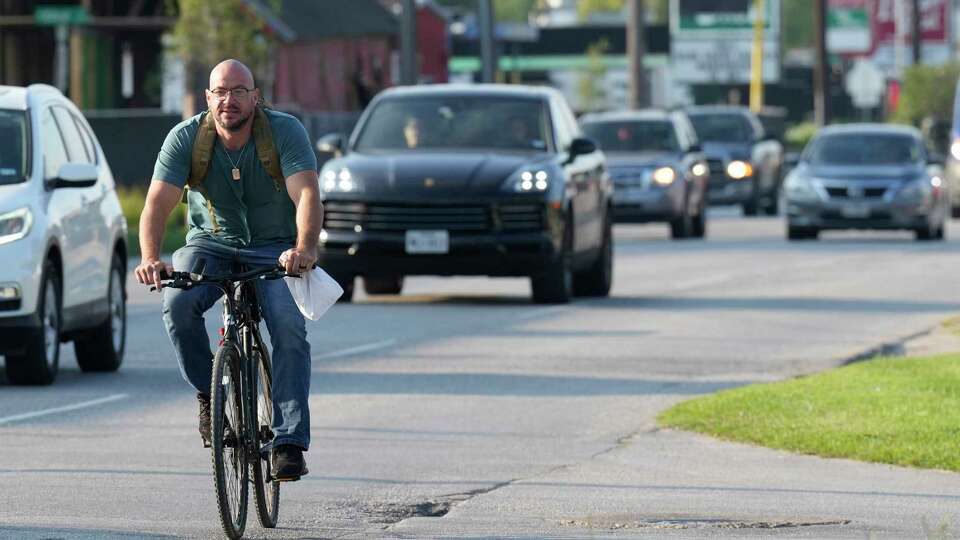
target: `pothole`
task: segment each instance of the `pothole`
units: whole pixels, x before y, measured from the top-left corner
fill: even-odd
[[[600,516],[575,519],[562,520],[558,523],[562,526],[614,530],[633,529],[771,529],[847,525],[852,521],[843,519],[823,520],[755,520],[712,518],[681,518],[647,519],[628,516]]]
[[[378,523],[392,524],[397,523],[406,519],[416,517],[441,517],[447,514],[454,504],[449,501],[426,501],[415,504],[386,504],[372,508],[367,511],[375,517],[374,521]]]

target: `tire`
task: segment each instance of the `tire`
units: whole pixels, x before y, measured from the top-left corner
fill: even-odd
[[[249,491],[249,469],[244,445],[237,440],[243,424],[239,366],[240,356],[235,346],[229,342],[221,346],[214,357],[211,390],[211,435],[212,459],[217,502],[220,518],[224,533],[231,539],[240,538],[243,534],[246,522]],[[224,434],[228,425],[234,435],[228,439]]]
[[[564,241],[560,253],[549,261],[544,271],[531,277],[532,295],[534,302],[542,304],[560,304],[569,303],[573,296],[572,245],[572,227],[568,221],[564,231]]]
[[[608,297],[612,286],[613,272],[613,250],[612,227],[609,210],[604,230],[604,236],[599,255],[587,270],[574,276],[574,292],[576,296]]]
[[[697,214],[692,221],[692,225],[691,236],[695,238],[701,239],[706,237],[707,224],[706,221],[706,211],[705,204],[702,203]]]
[[[351,275],[347,276],[334,274],[330,274],[337,282],[340,285],[344,292],[338,300],[338,303],[349,303],[353,301],[355,276]]]
[[[378,276],[364,276],[364,289],[367,294],[372,295],[399,295],[402,291],[404,280],[404,275],[380,275]]]
[[[760,189],[755,178],[753,181],[750,198],[748,201],[744,202],[742,207],[744,216],[756,216],[760,207],[761,197]]]
[[[952,206],[951,209],[951,217],[954,218],[960,218],[960,206]]]
[[[812,240],[817,240],[820,231],[814,228],[802,227],[788,226],[787,239],[791,241]]]
[[[119,256],[115,255],[111,265],[108,293],[109,315],[106,321],[77,338],[74,343],[75,352],[80,369],[85,372],[112,372],[118,370],[122,362],[125,348],[126,328],[126,302],[124,266]]]
[[[691,236],[693,227],[691,218],[686,208],[681,216],[670,221],[670,228],[671,238],[675,240],[685,239]]]
[[[257,421],[258,448],[262,448],[273,439],[272,425],[274,414],[271,385],[272,379],[269,355],[258,338],[253,352],[254,368],[252,386],[256,396],[255,413]],[[263,528],[273,528],[277,526],[280,494],[280,483],[272,479],[270,452],[260,452],[259,459],[251,459],[251,475],[254,481],[254,496],[258,520]]]
[[[778,215],[779,209],[779,200],[778,193],[776,191],[772,194],[770,202],[764,206],[764,214],[770,216],[774,216]]]
[[[15,385],[49,385],[55,380],[59,367],[60,345],[60,331],[62,323],[62,293],[61,283],[57,268],[49,259],[44,265],[37,311],[42,327],[27,331],[25,348],[21,354],[11,354],[6,356],[6,373],[8,381]]]

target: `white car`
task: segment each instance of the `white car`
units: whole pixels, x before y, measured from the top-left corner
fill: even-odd
[[[126,330],[125,280],[127,256],[126,238],[127,227],[115,189],[114,179],[102,150],[88,123],[77,109],[61,92],[51,86],[38,84],[25,87],[0,86],[0,352],[4,357],[7,379],[11,384],[50,384],[59,370],[60,342],[73,341],[79,366],[84,371],[116,371],[122,362]]]

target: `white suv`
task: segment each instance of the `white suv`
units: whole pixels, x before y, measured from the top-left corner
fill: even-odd
[[[5,358],[7,380],[13,384],[50,384],[58,371],[60,343],[72,340],[81,371],[116,371],[122,362],[126,330],[125,279],[127,255],[125,241],[127,229],[116,192],[114,180],[99,143],[77,108],[57,88],[39,84],[26,87],[0,86],[0,352]]]

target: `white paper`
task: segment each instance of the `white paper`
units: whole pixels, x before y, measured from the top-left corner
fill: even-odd
[[[300,278],[288,277],[283,278],[287,285],[293,298],[304,317],[314,321],[318,320],[340,297],[344,292],[341,286],[320,267],[301,274]]]

